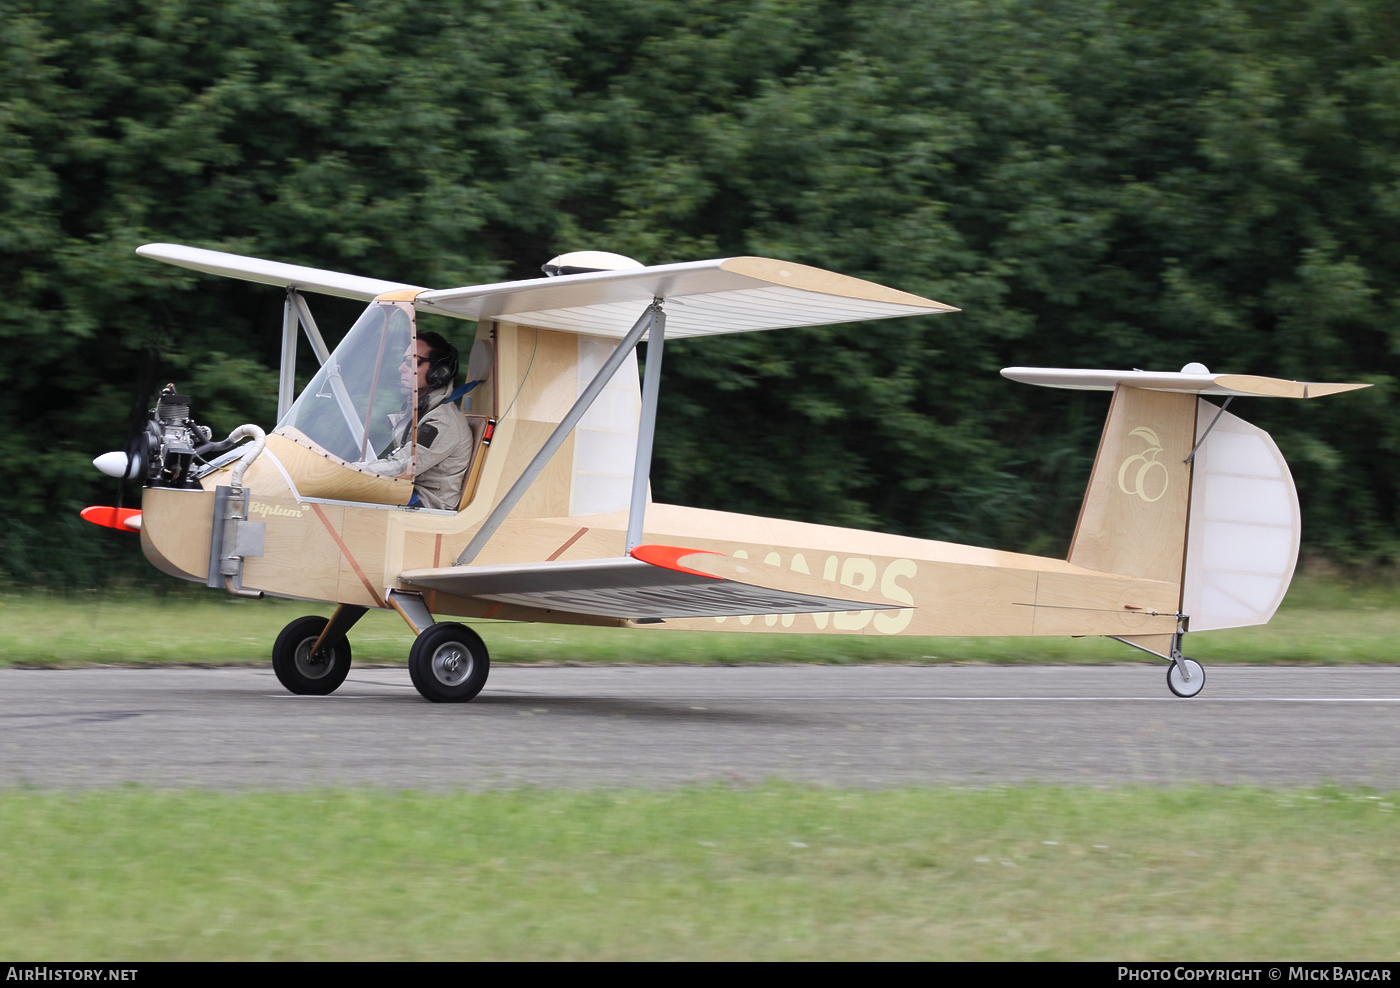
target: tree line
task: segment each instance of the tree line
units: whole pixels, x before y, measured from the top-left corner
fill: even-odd
[[[274,418],[281,298],[277,290],[198,276],[136,258],[141,242],[178,242],[439,287],[537,275],[539,264],[565,249],[611,249],[650,264],[743,253],[794,259],[931,297],[963,309],[951,316],[684,341],[669,344],[653,482],[658,499],[1050,554],[1062,553],[1072,532],[1108,396],[1025,388],[997,376],[1009,364],[1174,370],[1198,360],[1216,371],[1376,384],[1365,392],[1308,402],[1249,401],[1232,409],[1274,434],[1299,484],[1307,550],[1347,563],[1393,560],[1398,548],[1400,410],[1395,401],[1400,290],[1400,8],[1381,0],[868,0],[252,0],[234,5],[184,0],[0,0],[0,471],[0,569],[17,584],[88,584],[140,568],[131,540],[77,522],[76,509],[115,496],[89,459],[119,445],[150,381],[177,381],[215,431]],[[311,297],[331,342],[354,319],[355,304]]]

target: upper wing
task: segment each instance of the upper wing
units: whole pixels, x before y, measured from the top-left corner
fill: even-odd
[[[1232,396],[1255,396],[1309,398],[1364,388],[1369,384],[1323,383],[1299,382],[1258,376],[1203,373],[1127,371],[1050,368],[1012,367],[1001,370],[1003,377],[1023,383],[1076,390],[1112,390],[1119,384],[1150,390]]]
[[[563,612],[635,620],[863,610],[890,610],[910,607],[866,591],[701,550],[649,545],[634,548],[632,556],[577,561],[449,567],[404,571],[398,578],[405,584],[450,594]]]
[[[386,292],[408,290],[423,290],[410,285],[216,251],[171,244],[156,243],[137,248],[136,253],[140,256],[205,273],[229,277],[247,281],[368,301]]]
[[[417,308],[470,319],[498,319],[555,330],[620,339],[645,306],[655,298],[666,301],[666,336],[671,338],[839,323],[959,311],[951,306],[869,282],[795,263],[755,257],[736,257],[425,292],[415,298]]]
[[[417,309],[465,319],[501,319],[542,328],[620,339],[653,298],[666,301],[666,335],[670,338],[838,323],[956,311],[954,307],[869,282],[794,263],[755,257],[738,257],[437,290],[174,244],[149,244],[136,249],[139,255],[190,269],[270,285],[368,300],[389,292],[413,292]]]

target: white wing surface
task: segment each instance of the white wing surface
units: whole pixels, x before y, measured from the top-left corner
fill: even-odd
[[[590,273],[422,293],[415,301],[420,309],[472,319],[498,319],[530,326],[620,339],[653,298],[665,300],[667,338],[685,337],[850,322],[958,311],[955,307],[861,280],[794,263],[758,257],[740,257]]]
[[[654,299],[664,300],[669,338],[840,323],[959,311],[951,306],[870,282],[790,262],[754,257],[737,257],[438,290],[173,244],[149,244],[137,249],[139,255],[201,272],[283,287],[367,300],[388,292],[414,292],[417,309],[468,320],[497,319],[535,327],[609,338],[621,338]]]
[[[136,253],[140,256],[200,272],[263,284],[368,301],[387,292],[410,290],[423,290],[410,285],[216,251],[172,244],[156,243],[137,248]]]

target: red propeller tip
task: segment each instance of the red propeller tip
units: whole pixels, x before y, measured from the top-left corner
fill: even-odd
[[[84,520],[97,525],[123,531],[138,531],[140,527],[141,509],[119,508],[108,506],[88,506],[79,513]]]

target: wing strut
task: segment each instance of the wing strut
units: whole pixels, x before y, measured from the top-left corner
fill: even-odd
[[[655,302],[652,307],[653,315],[647,337],[648,347],[643,386],[641,417],[638,434],[625,550],[628,554],[642,542],[647,492],[654,441],[655,422],[657,412],[666,316]]]
[[[297,337],[297,322],[301,324],[320,364],[324,365],[329,357],[329,352],[304,297],[293,287],[288,287],[284,303],[281,359],[279,379],[277,421],[281,421],[295,399],[295,368]]]
[[[324,365],[329,358],[329,352],[311,312],[304,296],[294,288],[288,290],[290,298],[297,311],[299,319],[320,365]]]
[[[655,298],[613,351],[573,405],[455,561],[455,566],[463,566],[472,562],[532,484],[581,418],[591,406],[630,352],[661,314],[661,300]],[[652,428],[644,421],[639,432],[638,463],[641,459],[640,444],[644,432],[647,439],[649,467]],[[654,388],[659,385],[659,351],[656,376],[651,375],[651,356],[648,357],[648,381],[657,382],[648,386]],[[634,473],[633,505],[635,505],[637,477]],[[654,397],[650,412],[654,425],[655,403]],[[644,475],[641,482],[644,499],[646,481]],[[646,399],[644,395],[643,405],[645,418]],[[629,520],[629,541],[632,526]]]
[[[291,300],[294,290],[288,287],[283,309],[282,339],[279,378],[277,410],[277,422],[281,422],[294,402],[295,394],[296,330],[297,311]]]

